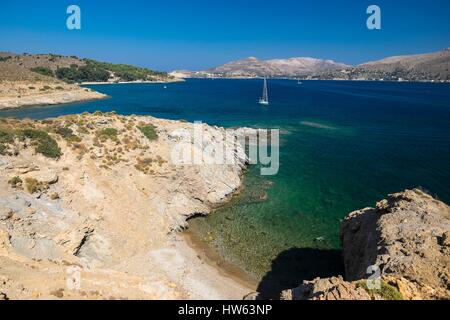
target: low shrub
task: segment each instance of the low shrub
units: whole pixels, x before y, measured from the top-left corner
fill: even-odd
[[[98,137],[102,140],[110,139],[116,141],[117,141],[118,131],[117,129],[113,128],[106,128],[104,129],[103,129],[98,132]]]
[[[71,129],[68,127],[60,127],[55,130],[55,132],[65,139],[66,141],[74,143],[81,142],[81,138],[74,134],[72,129]]]
[[[158,139],[158,135],[156,131],[156,127],[150,124],[151,125],[141,126],[137,128],[144,134],[145,138],[146,137],[151,141],[156,140]]]
[[[365,280],[364,280],[357,282],[356,287],[361,288],[363,288],[374,300],[377,296],[387,300],[403,300],[403,297],[401,293],[394,287],[388,284],[384,281],[381,281],[380,289],[369,289]]]
[[[12,185],[11,186],[11,187],[16,188],[21,186],[22,185],[22,181],[20,177],[16,176],[12,178],[8,181],[8,184]]]
[[[26,190],[31,194],[33,194],[37,192],[43,192],[47,190],[48,189],[48,185],[42,182],[40,182],[36,179],[32,178],[26,178],[25,180],[26,186]]]
[[[56,141],[46,132],[41,130],[29,129],[25,129],[19,132],[22,139],[27,138],[31,139],[32,141],[36,143],[36,149],[35,147],[36,152],[41,154],[49,158],[57,159],[62,155],[61,150],[58,145]]]
[[[14,139],[14,138],[13,134],[8,131],[1,129],[0,130],[0,155],[6,155],[7,151],[8,148],[6,144],[10,144],[13,143]]]
[[[40,88],[40,91],[47,91],[53,88],[49,87],[51,86],[46,85],[44,87]]]
[[[13,134],[3,129],[0,129],[0,143],[12,143],[14,139],[13,138]]]
[[[32,70],[30,71],[41,74],[45,76],[54,77],[54,73],[50,68],[44,67],[35,67],[30,69]]]

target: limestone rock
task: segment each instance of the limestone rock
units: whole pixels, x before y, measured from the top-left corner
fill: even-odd
[[[14,211],[10,208],[2,206],[0,206],[0,221],[3,220],[7,220],[11,218],[14,214]]]
[[[395,282],[391,278],[402,279],[398,281],[398,287],[403,295],[409,297],[421,297],[425,299],[450,299],[450,251],[448,245],[448,234],[450,230],[450,207],[420,190],[416,189],[390,195],[387,199],[377,203],[376,208],[370,208],[353,212],[343,222],[341,226],[341,236],[346,274],[346,279],[350,281],[367,278],[367,267],[374,265],[380,269],[383,278],[389,277],[390,281]]]
[[[35,179],[40,182],[51,185],[52,184],[54,184],[58,182],[58,175],[54,170],[46,169],[47,170],[42,170],[29,172],[23,177],[27,178],[31,178]]]
[[[449,247],[450,245],[450,231],[447,231],[443,233],[442,238],[442,246],[447,247]]]
[[[4,230],[0,229],[0,253],[7,253],[10,249],[11,246],[10,241],[10,237],[9,233]]]

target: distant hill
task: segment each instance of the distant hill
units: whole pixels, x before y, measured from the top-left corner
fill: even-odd
[[[22,66],[6,62],[8,61],[2,61],[2,58],[0,56],[0,81],[13,81],[44,82],[54,83],[61,82],[54,78],[46,76],[33,72],[26,68]]]
[[[311,58],[302,58],[304,57],[285,59],[259,60],[253,56],[245,59],[235,61],[213,68],[204,71],[204,73],[223,76],[226,77],[260,77],[264,76],[277,77],[294,77],[309,74],[315,72],[340,69],[349,66],[329,60],[323,60]]]
[[[0,52],[0,62],[15,65],[45,76],[53,77],[69,83],[90,82],[113,82],[136,81],[167,81],[172,79],[166,72],[159,72],[144,68],[123,64],[115,64],[97,61],[90,59],[82,59],[75,56],[66,56],[51,54],[17,54],[5,52]],[[0,73],[0,80],[2,76]]]
[[[334,71],[311,74],[308,78],[312,79],[320,79],[325,80],[329,79],[350,80],[388,80],[397,81],[401,80],[410,81],[450,81],[450,49],[445,49],[438,52],[424,54],[396,56],[386,58],[381,60],[368,62],[354,67]]]
[[[368,62],[358,66],[357,68],[365,70],[369,72],[380,72],[390,74],[395,73],[405,78],[422,79],[433,79],[450,80],[450,49],[446,49],[441,51],[433,53],[413,55],[396,56],[383,59],[378,61]]]
[[[271,77],[308,79],[337,80],[403,80],[420,81],[424,80],[443,81],[450,81],[450,48],[434,53],[390,57],[382,60],[369,62],[356,66],[352,66],[328,60],[309,58],[299,58],[264,60],[259,60],[253,57],[235,61],[216,67],[201,71],[190,71],[182,70],[173,72],[172,74],[183,77],[261,77],[266,76]]]

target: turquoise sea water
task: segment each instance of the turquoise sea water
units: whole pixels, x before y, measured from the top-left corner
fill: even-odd
[[[276,176],[261,177],[257,167],[251,167],[246,177],[244,192],[210,217],[191,220],[191,229],[227,260],[239,266],[257,280],[267,278],[270,271],[290,264],[282,262],[296,260],[281,273],[300,273],[301,277],[292,281],[315,276],[342,271],[339,261],[339,221],[351,211],[373,205],[389,193],[420,186],[445,202],[450,203],[450,84],[314,81],[305,81],[299,86],[296,81],[269,80],[270,107],[263,107],[257,104],[262,88],[262,80],[189,80],[184,83],[169,84],[165,90],[162,85],[137,84],[89,86],[112,97],[106,100],[53,107],[41,107],[0,112],[0,116],[42,118],[86,111],[116,111],[122,114],[146,114],[164,118],[194,120],[225,126],[240,125],[281,129],[280,170]]]

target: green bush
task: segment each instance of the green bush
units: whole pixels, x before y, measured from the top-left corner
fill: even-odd
[[[54,139],[50,137],[48,133],[44,131],[32,129],[25,129],[21,130],[19,134],[22,139],[28,138],[36,142],[36,147],[35,149],[37,153],[40,153],[46,157],[56,159],[60,157],[62,153],[57,143]]]
[[[158,139],[158,135],[156,131],[156,127],[152,125],[148,125],[146,126],[142,126],[137,128],[151,141],[156,140]]]
[[[7,182],[12,186],[10,187],[16,188],[21,185],[22,185],[22,181],[20,177],[16,176],[12,178]]]
[[[0,143],[12,143],[13,141],[13,135],[9,132],[5,130],[1,129],[0,130]]]
[[[32,70],[30,71],[41,74],[45,76],[53,77],[55,76],[53,71],[49,68],[45,67],[35,67],[30,69]]]
[[[72,129],[71,129],[68,127],[61,127],[55,130],[55,132],[69,142],[80,142],[81,140],[81,138],[74,134]]]
[[[72,64],[70,68],[60,68],[56,70],[56,76],[57,78],[67,82],[104,82],[108,80],[110,76],[109,72],[106,70],[94,65],[78,66]]]
[[[100,140],[105,141],[106,139],[110,139],[116,141],[117,141],[118,131],[117,129],[111,128],[105,128],[98,132],[97,134],[100,139]]]
[[[7,148],[6,144],[8,144],[13,143],[14,139],[12,134],[9,132],[5,130],[0,129],[0,155],[5,155],[7,150]]]
[[[380,289],[369,289],[365,280],[364,280],[357,282],[356,287],[361,288],[362,288],[374,299],[377,295],[378,296],[386,300],[403,300],[403,297],[401,293],[394,287],[390,285],[383,281],[381,281],[381,284]]]
[[[51,89],[51,87],[47,85],[43,86],[45,87],[40,88],[40,91],[47,91]]]

